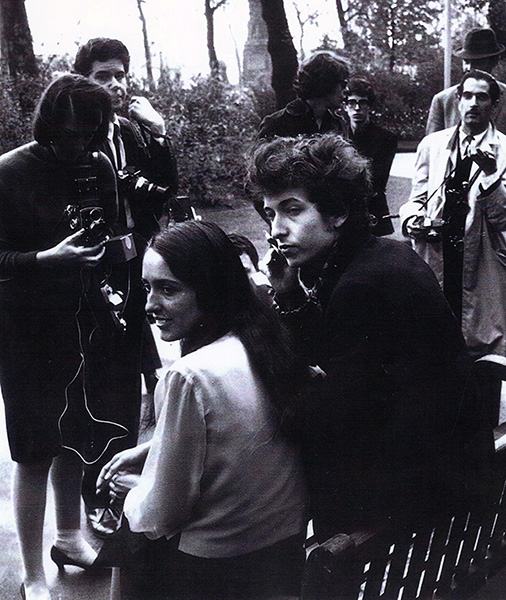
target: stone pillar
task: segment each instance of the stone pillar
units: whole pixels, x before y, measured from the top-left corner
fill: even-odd
[[[245,85],[256,84],[270,85],[272,70],[270,57],[267,48],[268,37],[267,28],[262,16],[262,9],[260,0],[249,0],[249,11],[248,34],[243,53],[243,77]]]

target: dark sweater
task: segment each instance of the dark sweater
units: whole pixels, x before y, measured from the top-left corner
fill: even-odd
[[[324,536],[359,527],[371,519],[395,514],[399,507],[407,507],[414,513],[431,511],[438,502],[444,507],[479,487],[493,449],[491,433],[482,426],[483,414],[471,377],[471,366],[460,329],[431,270],[410,248],[399,242],[368,237],[357,243],[346,242],[333,254],[316,289],[317,304],[308,303],[305,310],[284,316],[286,323],[297,336],[311,363],[320,365],[327,377],[315,381],[310,396],[302,408],[304,456],[308,470],[315,528]]]

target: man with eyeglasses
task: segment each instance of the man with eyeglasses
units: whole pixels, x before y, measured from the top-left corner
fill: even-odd
[[[294,86],[298,97],[289,103],[285,108],[265,117],[260,126],[259,133],[259,138],[269,138],[277,136],[286,137],[294,137],[298,135],[310,135],[332,131],[347,136],[347,125],[345,119],[340,115],[343,99],[343,95],[349,75],[349,66],[346,60],[329,51],[320,51],[313,54],[301,64],[297,76]]]
[[[360,153],[371,160],[372,188],[372,193],[368,200],[368,207],[371,217],[371,232],[378,236],[391,234],[394,230],[389,214],[389,210],[386,197],[386,188],[392,163],[397,149],[397,136],[371,121],[370,113],[375,101],[375,93],[370,83],[365,79],[352,76],[344,93],[345,97],[344,106],[349,119],[350,127],[349,138]]]
[[[490,119],[500,95],[500,89],[495,79],[485,71],[471,70],[464,75],[457,89],[460,124],[424,137],[418,148],[410,200],[400,208],[403,233],[412,239],[413,247],[433,269],[456,316],[460,321],[469,352],[474,359],[481,392],[489,413],[490,425],[495,426],[498,421],[502,374],[497,365],[506,365],[506,231],[506,136],[498,131]]]

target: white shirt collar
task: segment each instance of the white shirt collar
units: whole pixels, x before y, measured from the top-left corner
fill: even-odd
[[[115,125],[120,126],[120,122],[118,117],[116,113],[114,113],[114,115],[113,120],[109,122],[108,134],[107,137],[110,142],[113,143],[114,129]]]
[[[473,136],[471,143],[471,148],[474,149],[480,146],[483,141],[489,132],[493,128],[490,122],[487,128],[482,132],[478,134]],[[459,144],[460,148],[464,148],[467,143],[466,139],[470,134],[465,133],[462,127],[459,127]]]

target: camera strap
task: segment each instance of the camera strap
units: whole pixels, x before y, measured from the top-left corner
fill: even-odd
[[[145,160],[151,160],[151,155],[145,138],[143,132],[142,125],[138,122],[132,119],[127,119],[123,117],[119,117],[120,125],[128,129],[132,135],[135,143],[138,149],[143,155]]]

